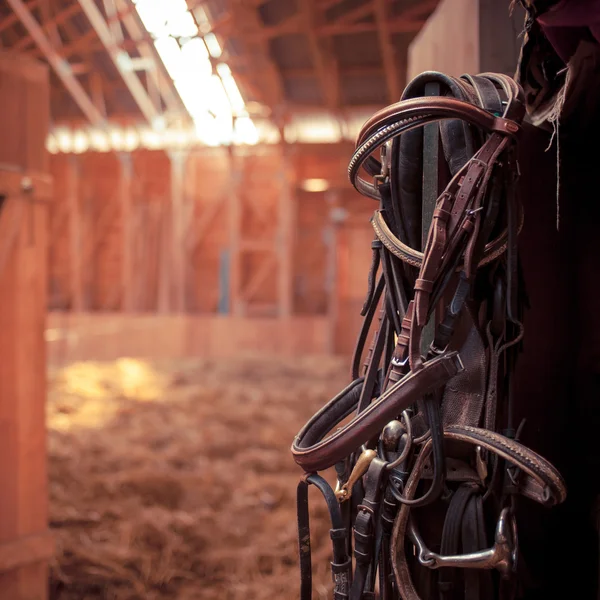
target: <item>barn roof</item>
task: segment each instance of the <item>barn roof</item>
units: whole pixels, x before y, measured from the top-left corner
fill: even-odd
[[[152,131],[182,129],[199,120],[198,111],[208,110],[189,96],[206,96],[193,69],[176,79],[167,56],[193,42],[205,53],[213,79],[220,78],[228,92],[237,85],[242,99],[229,113],[233,122],[243,118],[259,125],[262,137],[288,131],[287,137],[311,137],[311,133],[297,131],[299,123],[312,122],[314,137],[327,138],[328,131],[338,129],[342,134],[374,108],[398,99],[405,80],[407,47],[437,4],[437,0],[11,0],[0,4],[0,43],[5,50],[25,53],[51,63],[51,113],[55,126],[92,126],[100,130],[115,124],[145,127]],[[165,15],[178,13],[169,30],[164,29]],[[207,114],[216,118],[210,107]]]

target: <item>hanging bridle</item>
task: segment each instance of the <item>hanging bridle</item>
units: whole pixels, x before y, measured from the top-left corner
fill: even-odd
[[[515,152],[524,112],[522,89],[510,78],[495,73],[455,78],[436,73],[424,73],[408,85],[401,101],[376,113],[362,126],[349,167],[349,179],[359,192],[380,202],[371,220],[375,235],[364,318],[353,361],[351,384],[313,416],[297,435],[292,446],[293,458],[306,473],[298,488],[298,519],[300,542],[301,600],[312,598],[308,486],[317,486],[327,502],[332,524],[334,598],[338,600],[381,599],[430,600],[513,598],[519,587],[516,497],[523,496],[547,506],[561,503],[567,496],[563,479],[550,463],[520,443],[513,419],[512,375],[523,335],[522,314],[524,300],[517,253],[517,239],[524,217],[514,189],[519,167]],[[335,466],[338,482],[335,491],[318,472]],[[364,353],[373,324],[375,329],[368,352]],[[362,168],[373,181],[361,177]],[[372,155],[380,149],[380,161]]]

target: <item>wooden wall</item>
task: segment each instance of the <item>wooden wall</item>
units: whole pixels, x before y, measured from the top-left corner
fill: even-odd
[[[372,231],[369,220],[374,205],[351,188],[345,172],[352,149],[349,144],[332,145],[261,146],[243,149],[201,148],[185,153],[141,150],[119,155],[111,153],[60,154],[51,156],[51,169],[55,179],[55,195],[50,218],[49,310],[85,313],[181,313],[197,315],[227,315],[238,318],[262,318],[325,317],[327,343],[308,344],[307,351],[333,351],[349,353],[360,321],[358,314],[366,288]],[[326,179],[331,187],[325,192],[309,192],[302,189],[303,180]],[[329,321],[344,318],[345,327]]]

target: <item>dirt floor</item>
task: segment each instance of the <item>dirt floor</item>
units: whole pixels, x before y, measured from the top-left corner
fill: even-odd
[[[232,362],[185,361],[174,364],[153,364],[128,358],[109,363],[78,363],[51,374],[48,412],[49,434],[51,524],[57,537],[58,553],[52,569],[51,600],[83,600],[96,597],[109,600],[198,599],[292,600],[298,597],[295,491],[300,472],[288,452],[293,436],[318,407],[347,383],[348,361],[318,358],[273,362],[246,357]],[[315,598],[327,598],[330,587],[328,519],[324,504],[316,491],[311,494]]]

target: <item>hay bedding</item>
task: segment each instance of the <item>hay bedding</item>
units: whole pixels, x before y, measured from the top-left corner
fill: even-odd
[[[295,490],[300,473],[289,453],[290,440],[307,418],[346,383],[346,364],[333,358],[270,362],[248,358],[229,362],[190,361],[158,365],[130,359],[107,363],[78,363],[51,374],[48,411],[51,525],[57,537],[58,551],[52,567],[51,600],[84,600],[91,597],[109,600],[146,600],[173,598],[182,600],[293,599],[298,597],[295,508]],[[328,523],[326,509],[315,491],[312,514],[316,598],[327,598],[330,591]]]

